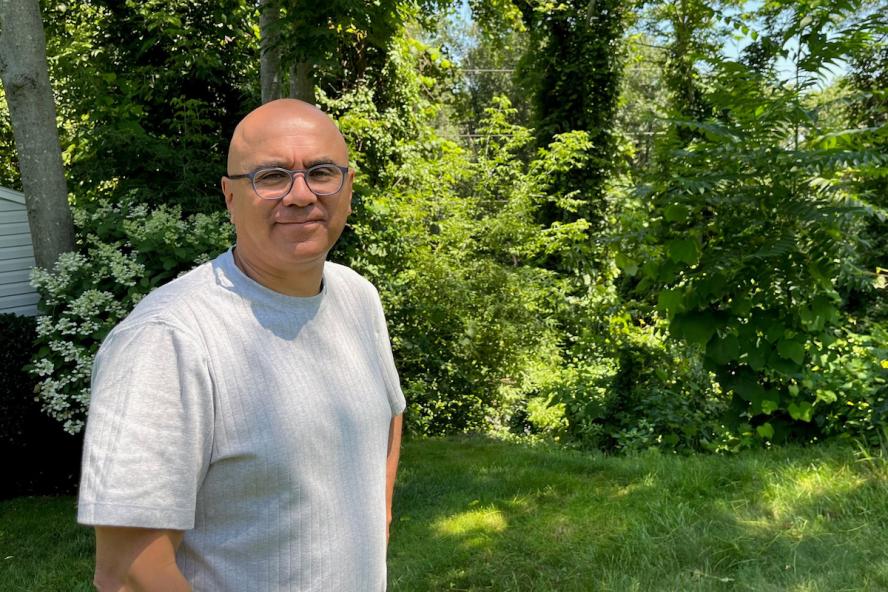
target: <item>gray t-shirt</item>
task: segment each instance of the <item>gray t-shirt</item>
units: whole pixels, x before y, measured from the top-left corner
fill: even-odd
[[[378,592],[385,589],[385,466],[390,420],[405,408],[379,297],[374,287],[349,268],[326,262],[322,293],[310,298],[290,297],[267,289],[242,274],[229,251],[151,293],[108,335],[98,353],[94,368],[81,481],[78,522],[89,525],[111,525],[186,530],[176,561],[197,592],[256,591]]]

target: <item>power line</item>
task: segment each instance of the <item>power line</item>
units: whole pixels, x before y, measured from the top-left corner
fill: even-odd
[[[507,73],[514,72],[516,69],[487,69],[481,68],[477,69],[461,68],[456,69],[465,72],[473,72],[475,73],[482,72],[486,73],[491,72],[496,72]]]

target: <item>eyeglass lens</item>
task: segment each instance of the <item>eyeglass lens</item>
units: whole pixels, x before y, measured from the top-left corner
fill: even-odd
[[[295,175],[284,169],[275,168],[258,171],[254,177],[253,183],[255,190],[260,197],[268,199],[274,199],[286,195],[290,190],[295,180]],[[303,176],[310,191],[318,195],[330,195],[337,192],[341,188],[343,180],[343,173],[338,167],[331,165],[317,165],[307,170]]]

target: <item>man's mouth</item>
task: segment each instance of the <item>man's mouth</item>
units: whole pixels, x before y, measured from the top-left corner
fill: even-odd
[[[279,224],[294,225],[292,224],[301,225],[323,222],[323,219],[317,218],[318,219],[296,220],[275,220],[275,223]]]

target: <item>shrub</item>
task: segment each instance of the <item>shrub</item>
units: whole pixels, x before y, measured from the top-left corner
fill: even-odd
[[[196,265],[208,261],[231,244],[232,234],[223,212],[209,215],[197,214],[183,219],[179,207],[161,206],[155,209],[130,200],[114,205],[103,202],[75,209],[74,216],[78,234],[79,251],[62,255],[52,270],[34,269],[32,283],[41,295],[41,314],[37,322],[37,341],[40,347],[28,369],[38,380],[38,394],[45,412],[63,424],[66,431],[74,435],[82,430],[89,401],[89,382],[93,360],[102,340],[115,325],[126,316],[144,295]]]
[[[33,352],[33,343],[36,335],[34,318],[0,313],[0,455],[4,460],[3,479],[0,479],[0,498],[34,495],[69,493],[74,490],[78,478],[81,447],[81,439],[65,433],[59,425],[42,413],[34,397],[35,380],[23,369]]]
[[[849,322],[847,327],[834,330],[834,341],[824,348],[802,380],[801,387],[815,392],[817,397],[813,406],[805,409],[808,419],[820,426],[825,436],[856,439],[868,445],[888,444],[888,329],[878,324],[874,324],[859,333],[852,329],[853,325]]]
[[[374,146],[386,145],[397,156],[373,188],[355,185],[361,197],[353,223],[355,244],[341,251],[346,262],[377,284],[386,309],[393,346],[408,402],[407,425],[414,433],[431,434],[487,429],[506,420],[511,404],[504,392],[523,379],[525,364],[555,339],[549,312],[562,298],[558,276],[535,265],[545,242],[533,218],[534,209],[545,199],[547,172],[544,168],[575,155],[576,147],[559,140],[560,151],[529,164],[514,156],[527,148],[532,138],[528,130],[507,123],[513,112],[503,100],[490,110],[482,129],[487,136],[473,154],[424,127],[421,137],[383,139],[388,130],[373,123],[379,115],[360,105],[366,98],[354,96],[357,105],[345,120],[348,129],[374,129]],[[358,164],[366,158],[359,149],[353,155]]]
[[[613,314],[598,348],[592,349],[583,357],[578,357],[561,371],[560,377],[549,385],[547,395],[553,403],[563,405],[567,440],[584,447],[625,452],[651,448],[685,451],[711,448],[721,435],[720,420],[727,407],[726,400],[714,386],[711,374],[704,369],[700,355],[666,336],[663,323],[647,326],[633,322],[628,312]]]

